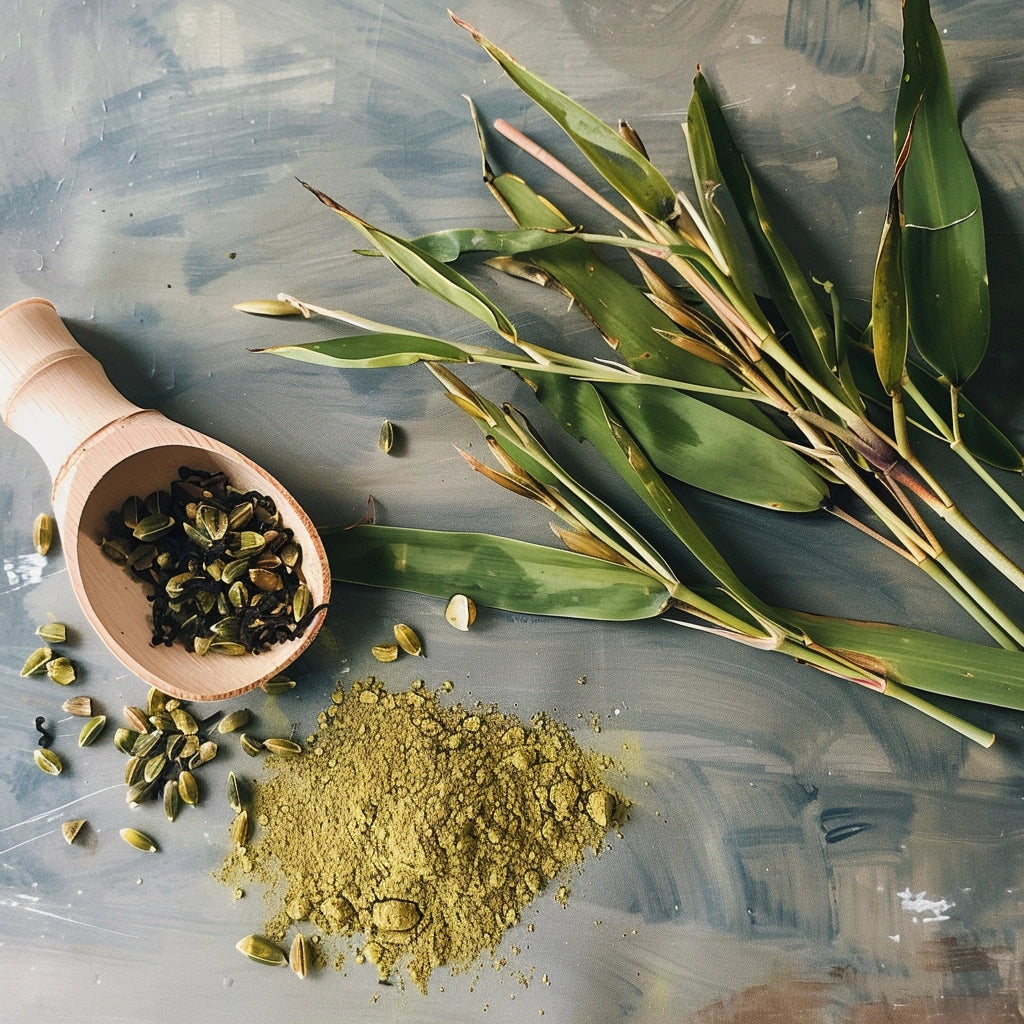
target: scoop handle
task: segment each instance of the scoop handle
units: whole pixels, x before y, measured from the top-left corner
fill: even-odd
[[[144,410],[125,399],[111,384],[100,363],[74,340],[51,302],[40,297],[19,301],[0,311],[0,414],[6,424],[34,447],[44,461],[55,484],[68,461],[100,430]]]

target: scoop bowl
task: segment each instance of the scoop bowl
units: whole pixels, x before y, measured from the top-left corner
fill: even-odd
[[[330,573],[322,542],[310,519],[281,483],[250,459],[217,440],[128,401],[113,387],[98,361],[77,344],[49,301],[32,297],[0,310],[0,417],[35,448],[45,463],[53,480],[52,505],[71,584],[85,617],[114,656],[143,682],[173,697],[189,700],[220,700],[237,696],[278,675],[311,644],[327,613],[321,610],[300,638],[280,643],[260,653],[231,656],[211,654],[200,656],[178,644],[154,647],[146,589],[100,550],[109,511],[119,509],[127,496],[165,489],[184,465],[222,472],[240,489],[258,491],[272,498],[302,551],[302,572],[315,606],[326,605],[330,596]]]

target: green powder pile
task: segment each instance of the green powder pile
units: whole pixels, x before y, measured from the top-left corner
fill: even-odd
[[[425,993],[432,970],[446,966],[454,974],[472,969],[486,953],[494,954],[505,931],[519,921],[524,909],[552,882],[561,882],[555,898],[567,899],[569,877],[580,869],[588,848],[600,854],[607,831],[619,822],[625,805],[602,781],[611,761],[579,747],[567,727],[540,713],[527,725],[491,706],[445,706],[422,685],[394,694],[373,678],[337,691],[299,757],[267,757],[268,778],[254,786],[250,818],[258,824],[250,841],[230,854],[219,877],[230,885],[250,878],[266,885],[271,914],[263,929],[269,938],[284,943],[290,931],[312,925],[325,935],[349,938],[358,951],[355,960],[375,963],[382,980],[402,971]]]

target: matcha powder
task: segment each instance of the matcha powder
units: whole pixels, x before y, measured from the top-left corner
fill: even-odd
[[[254,786],[250,815],[257,825],[249,844],[232,852],[218,877],[235,886],[248,877],[266,885],[271,912],[264,934],[278,942],[308,922],[326,936],[352,937],[359,950],[355,960],[375,963],[382,979],[403,971],[425,993],[432,970],[445,966],[455,973],[471,969],[485,953],[494,954],[505,930],[518,922],[525,907],[553,881],[565,881],[581,865],[588,848],[600,853],[607,830],[618,822],[625,804],[602,781],[611,764],[607,758],[581,749],[565,726],[539,713],[528,726],[491,706],[445,706],[423,685],[395,694],[372,678],[336,692],[300,756],[268,756],[268,778]],[[566,898],[569,889],[560,884],[556,898]]]

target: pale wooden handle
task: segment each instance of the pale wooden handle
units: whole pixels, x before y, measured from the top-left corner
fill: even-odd
[[[46,464],[52,479],[56,481],[63,466],[82,445],[104,427],[142,411],[114,389],[98,361],[77,344],[49,301],[42,299],[27,299],[0,310],[0,414],[6,424],[34,447]]]

